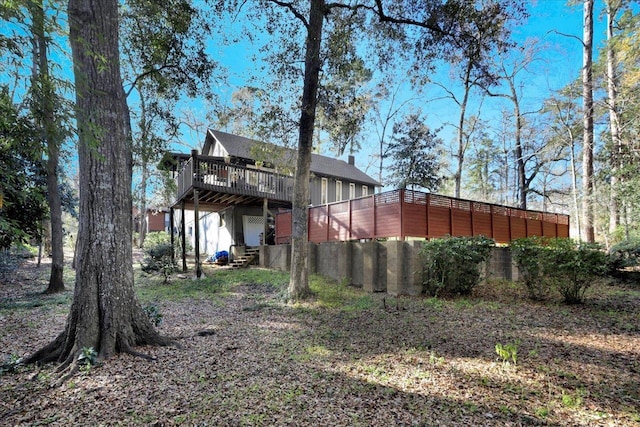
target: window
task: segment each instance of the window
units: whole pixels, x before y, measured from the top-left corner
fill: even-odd
[[[350,183],[349,186],[349,199],[354,199],[355,197],[355,185],[354,183]]]
[[[328,182],[327,178],[322,178],[321,181],[321,199],[320,203],[322,204],[326,204],[327,202]]]
[[[365,185],[363,185],[362,188],[362,195],[363,197],[368,195],[368,187]]]
[[[336,195],[335,200],[338,201],[342,201],[342,181],[338,180],[336,182]]]

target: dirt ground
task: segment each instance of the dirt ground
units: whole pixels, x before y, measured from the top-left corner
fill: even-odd
[[[103,364],[81,372],[58,388],[49,387],[56,375],[55,366],[25,367],[0,374],[0,426],[64,425],[235,426],[509,426],[532,425],[573,426],[640,426],[640,285],[598,284],[590,291],[586,304],[579,306],[528,302],[519,288],[507,283],[481,284],[472,297],[452,299],[393,297],[347,290],[344,304],[329,305],[316,301],[293,305],[283,302],[278,286],[271,284],[240,283],[221,293],[212,288],[210,297],[163,299],[156,302],[164,317],[159,331],[178,338],[181,347],[140,348],[158,360],[151,362],[128,355],[117,355]],[[23,266],[15,280],[0,284],[0,357],[6,360],[31,353],[54,338],[63,329],[73,292],[52,296],[42,296],[48,274],[48,264],[37,268],[31,261]],[[496,344],[517,349],[515,360],[504,361],[496,352]]]

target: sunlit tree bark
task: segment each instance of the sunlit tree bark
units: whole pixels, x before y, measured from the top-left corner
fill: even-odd
[[[583,214],[582,227],[583,233],[581,237],[584,241],[591,242],[595,241],[594,226],[593,179],[593,166],[594,116],[592,63],[593,57],[593,0],[584,0],[583,9],[583,67],[582,71],[583,91],[583,124],[584,128],[583,132],[582,175],[582,216]]]
[[[69,0],[68,11],[76,88],[76,115],[79,135],[78,148],[80,191],[80,206],[76,281],[73,302],[64,331],[51,343],[27,358],[27,363],[57,361],[72,374],[77,368],[77,358],[84,348],[93,348],[98,354],[98,360],[106,359],[116,352],[136,353],[133,347],[146,344],[167,345],[168,341],[159,335],[135,297],[133,287],[131,197],[132,163],[129,115],[121,80],[118,45],[118,0]]]

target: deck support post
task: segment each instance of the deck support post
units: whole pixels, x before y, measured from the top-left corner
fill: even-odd
[[[182,200],[181,205],[181,241],[182,269],[183,273],[187,271],[186,255],[186,231],[185,208],[185,202],[186,201]]]
[[[170,228],[169,233],[170,233],[171,255],[171,265],[174,266],[175,264],[175,245],[174,226],[174,222],[175,218],[174,209],[173,207],[170,207],[169,213],[170,217],[169,220]]]
[[[200,239],[199,226],[199,197],[198,190],[194,188],[194,235],[195,243],[194,241],[195,261],[195,271],[196,279],[200,279],[202,275],[201,265],[200,260],[200,247],[199,243]]]
[[[264,197],[266,198],[263,198],[263,232],[262,245],[267,245],[268,223],[268,198]]]

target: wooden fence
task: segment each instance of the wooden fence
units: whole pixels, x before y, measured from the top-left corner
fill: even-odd
[[[499,243],[507,243],[516,238],[535,236],[558,237],[569,237],[569,215],[519,209],[409,190],[395,190],[365,197],[310,208],[308,225],[309,241],[316,243],[332,241],[341,241],[383,238],[397,238],[404,241],[407,237],[426,238],[435,238],[447,236],[471,236],[482,235],[493,239]],[[292,226],[290,212],[283,212],[276,215],[276,244],[289,243]]]

